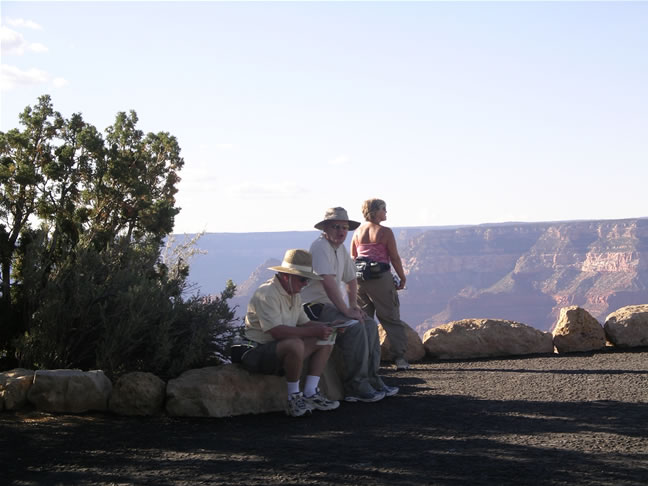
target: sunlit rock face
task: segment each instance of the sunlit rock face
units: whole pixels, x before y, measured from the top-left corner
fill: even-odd
[[[423,344],[428,355],[433,358],[450,359],[464,359],[552,353],[553,349],[552,337],[550,333],[540,331],[526,324],[505,320],[483,319],[464,319],[436,327],[427,331],[423,338]]]
[[[415,362],[424,358],[426,353],[420,336],[409,326],[406,327],[407,345],[407,349],[404,358],[410,362]],[[380,323],[378,327],[381,348],[381,360],[386,361],[393,361],[396,357],[392,351],[390,342],[387,333]]]
[[[601,324],[584,309],[577,306],[569,306],[561,309],[559,318],[556,324],[552,330],[553,342],[556,349],[559,353],[580,352],[599,350],[605,347],[606,343],[605,333]]]
[[[604,327],[605,334],[609,341],[616,346],[623,347],[639,347],[648,346],[648,305],[630,305],[617,310],[609,315],[606,320]]]

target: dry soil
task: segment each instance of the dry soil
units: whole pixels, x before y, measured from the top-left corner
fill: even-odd
[[[389,384],[400,386],[400,394],[373,404],[343,403],[337,411],[318,412],[307,418],[291,418],[279,413],[221,419],[141,418],[121,417],[108,414],[56,415],[33,411],[0,413],[0,459],[5,483],[17,485],[99,485],[122,484],[181,485],[456,485],[635,485],[648,483],[648,348],[637,350],[465,361],[431,361],[415,364],[410,371],[396,372],[385,365],[383,372]]]

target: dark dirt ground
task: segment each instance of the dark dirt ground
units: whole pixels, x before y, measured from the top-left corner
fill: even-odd
[[[315,413],[309,418],[291,418],[279,413],[223,419],[133,418],[105,414],[55,415],[31,411],[0,413],[0,483],[16,485],[88,485],[92,484],[211,485],[421,485],[631,485],[648,484],[648,348],[633,350],[503,359],[423,362],[403,373],[383,368],[388,383],[401,386],[401,394],[373,404],[343,403],[337,411]]]

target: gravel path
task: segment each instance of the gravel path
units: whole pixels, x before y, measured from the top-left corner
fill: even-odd
[[[568,485],[636,485],[648,483],[648,348],[631,351],[618,351],[508,359],[423,362],[404,373],[383,369],[389,383],[401,386],[401,394],[374,404],[342,404],[338,410],[295,419],[278,413],[220,419],[128,418],[106,414],[54,415],[36,412],[0,413],[0,464],[9,484],[22,485],[58,484],[245,485],[334,485],[353,484],[384,485]]]

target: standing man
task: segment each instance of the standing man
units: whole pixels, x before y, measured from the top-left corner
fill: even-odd
[[[286,413],[292,416],[301,416],[314,410],[333,410],[339,406],[339,402],[330,400],[320,394],[318,386],[320,377],[332,350],[332,344],[319,344],[318,341],[328,339],[333,330],[326,322],[312,322],[304,312],[299,294],[310,280],[321,280],[321,277],[313,273],[311,254],[304,250],[294,249],[286,252],[281,266],[268,268],[278,272],[274,277],[261,285],[255,292],[249,302],[245,322],[245,334],[248,340],[258,344],[242,356],[241,365],[250,372],[256,373],[285,375],[287,383],[288,401]],[[310,356],[310,367],[305,381],[304,392],[300,392],[300,380],[304,359]]]
[[[337,337],[337,344],[341,349],[344,361],[344,371],[343,382],[346,401],[374,402],[398,393],[398,387],[388,387],[378,374],[380,363],[380,345],[376,321],[369,318],[357,303],[357,283],[355,266],[344,244],[348,231],[356,229],[361,223],[349,220],[346,210],[340,207],[326,209],[325,218],[314,226],[323,232],[318,239],[313,242],[310,249],[313,259],[313,269],[323,278],[311,282],[302,293],[306,311],[310,318],[320,321],[331,321],[341,319],[357,319],[359,323],[349,327]],[[342,291],[342,283],[346,288]]]

